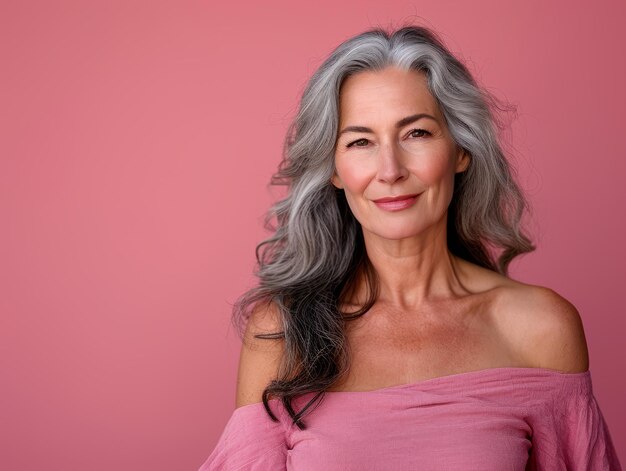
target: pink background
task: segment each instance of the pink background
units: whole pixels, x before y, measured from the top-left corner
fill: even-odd
[[[4,0],[0,5],[0,97],[1,337],[0,468],[13,470],[196,470],[210,453],[233,409],[239,342],[229,324],[231,304],[253,281],[254,247],[265,235],[261,215],[281,193],[265,188],[279,161],[283,137],[307,78],[339,42],[372,26],[397,24],[407,19],[434,27],[491,92],[519,106],[511,132],[520,178],[534,207],[533,227],[538,250],[513,263],[512,277],[553,288],[578,306],[586,329],[595,392],[623,461],[626,433],[624,359],[624,188],[625,160],[624,117],[626,71],[622,53],[626,39],[623,2],[523,1],[405,1],[247,2],[140,2],[134,1],[36,2]]]

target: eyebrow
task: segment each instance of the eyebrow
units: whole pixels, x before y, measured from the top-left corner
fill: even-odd
[[[420,119],[424,118],[428,118],[433,120],[437,122],[436,118],[426,113],[420,113],[412,115],[403,118],[397,122],[395,127],[398,129],[403,127]],[[373,130],[367,127],[361,126],[349,126],[340,131],[339,136],[347,132],[373,133]]]

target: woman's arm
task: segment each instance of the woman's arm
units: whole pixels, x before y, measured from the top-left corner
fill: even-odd
[[[278,377],[279,368],[284,349],[284,339],[257,339],[254,335],[278,332],[283,330],[280,313],[276,305],[272,303],[263,305],[254,310],[246,326],[240,354],[237,383],[236,400],[236,407],[261,402],[263,391],[270,382]]]
[[[278,311],[274,306],[265,306],[261,309],[256,309],[248,321],[244,334],[240,357],[236,398],[236,408],[228,422],[214,450],[199,471],[283,471],[286,467],[288,448],[284,421],[273,422],[262,405],[262,392],[272,379],[277,378],[284,340],[268,340],[254,338],[255,334],[276,332],[282,330]],[[278,404],[273,404],[272,409],[282,420],[283,414]]]

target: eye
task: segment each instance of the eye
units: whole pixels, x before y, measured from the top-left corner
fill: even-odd
[[[364,145],[358,145],[358,143],[364,141],[368,142],[368,140],[364,138],[361,138],[346,145],[346,148],[348,148],[354,145],[357,147],[364,147]]]
[[[423,129],[414,129],[409,132],[409,136],[418,137],[422,137],[425,135],[430,135],[431,133]],[[423,135],[414,135],[414,133],[423,133]]]

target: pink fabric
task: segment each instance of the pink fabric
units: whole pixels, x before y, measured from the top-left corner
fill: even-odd
[[[280,422],[272,422],[260,402],[235,409],[217,445],[199,471],[272,470],[320,471],[379,470],[549,470],[622,471],[606,422],[592,391],[591,372],[563,373],[550,369],[505,367],[481,370],[445,376],[413,383],[364,392],[329,392],[317,408],[303,418],[307,427],[304,431],[291,424],[289,416],[277,400],[269,401]],[[298,411],[312,393],[295,400]]]

